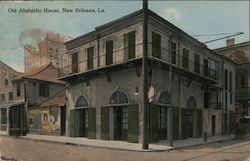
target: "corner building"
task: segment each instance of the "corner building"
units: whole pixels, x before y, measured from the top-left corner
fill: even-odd
[[[131,142],[141,142],[142,138],[142,77],[141,73],[142,69],[143,41],[143,12],[140,10],[131,14],[101,26],[96,27],[94,31],[74,39],[66,43],[67,53],[69,56],[69,65],[60,69],[60,79],[66,81],[68,85],[66,93],[67,99],[66,105],[67,109],[66,134],[73,137],[84,137],[109,140],[121,140]],[[148,49],[149,85],[153,92],[153,100],[150,104],[149,115],[149,134],[150,142],[155,142],[168,139],[167,132],[167,116],[170,98],[169,83],[169,71],[170,57],[171,55],[172,73],[172,94],[173,116],[173,133],[174,139],[184,139],[192,137],[202,137],[205,132],[210,136],[215,135],[222,135],[223,131],[223,116],[222,79],[223,73],[222,58],[204,45],[161,17],[148,9]]]

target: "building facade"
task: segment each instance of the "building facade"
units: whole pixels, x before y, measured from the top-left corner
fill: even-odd
[[[25,103],[22,101],[15,100],[14,95],[13,84],[12,80],[16,77],[22,74],[22,73],[16,71],[10,67],[6,64],[1,61],[0,62],[0,131],[6,134],[10,133],[9,132],[10,126],[9,127],[10,123],[9,116],[12,116],[12,113],[9,112],[16,108],[23,108]],[[23,107],[18,107],[21,106]]]
[[[27,126],[27,130],[31,133],[42,134],[53,134],[60,135],[64,133],[61,129],[60,125],[65,121],[65,119],[61,120],[61,115],[64,115],[62,111],[66,111],[63,102],[65,102],[65,86],[64,82],[58,80],[58,71],[52,64],[48,64],[39,68],[34,69],[19,76],[13,79],[13,89],[14,100],[26,103],[26,107],[25,112],[27,115],[26,117],[19,120],[19,122],[26,122]],[[60,98],[58,101],[58,96]],[[54,118],[52,121],[52,117]]]
[[[66,104],[67,108],[66,134],[73,137],[84,137],[111,140],[122,140],[132,142],[142,142],[142,134],[142,79],[143,31],[143,24],[142,20],[143,14],[142,10],[141,10],[104,25],[98,27],[92,32],[74,39],[66,43],[67,53],[69,57],[68,65],[60,69],[60,79],[68,82],[68,87],[66,92],[67,100]],[[202,137],[205,133],[209,136],[218,135],[222,135],[225,124],[223,122],[224,117],[223,98],[223,75],[224,71],[223,62],[224,60],[214,52],[201,43],[153,12],[148,9],[148,61],[149,73],[148,73],[151,101],[149,111],[149,134],[151,142],[155,142],[168,139],[167,133],[168,125],[168,115],[170,103],[170,98],[172,98],[173,113],[174,139],[183,139],[193,137]],[[172,67],[172,89],[170,92],[169,83],[170,79],[169,75],[170,63]]]
[[[228,38],[226,47],[219,48],[214,50],[217,52],[217,53],[226,57],[235,63],[235,68],[236,76],[235,74],[236,89],[235,93],[236,111],[238,117],[249,116],[250,116],[250,41],[237,44],[234,43],[234,39],[229,39]]]
[[[66,64],[68,59],[66,54],[65,56],[65,48],[64,43],[71,39],[70,38],[59,34],[51,33],[47,33],[45,39],[42,41],[38,43],[38,47],[34,47],[28,44],[24,46],[24,54],[25,58],[24,63],[25,61],[25,72],[27,72],[34,69],[45,65],[50,63],[57,68],[59,68],[63,66],[63,64]]]

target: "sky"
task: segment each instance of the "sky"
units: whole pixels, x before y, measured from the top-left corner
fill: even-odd
[[[142,1],[137,0],[131,1],[114,0],[112,1],[95,1],[90,1],[8,1],[0,1],[0,35],[1,39],[0,44],[0,60],[9,65],[16,70],[22,72],[24,69],[24,50],[22,44],[19,39],[21,34],[25,31],[35,29],[41,29],[44,31],[55,32],[75,38],[94,30],[96,27],[136,11],[142,8]],[[221,34],[214,36],[208,36],[194,37],[202,42],[219,38],[240,32],[245,32],[241,35],[235,36],[235,43],[239,43],[249,41],[250,37],[249,30],[250,26],[249,25],[249,1],[245,0],[237,1],[163,1],[149,0],[149,9],[153,11],[168,21],[181,29],[190,35],[194,35]],[[73,9],[80,8],[102,9],[106,12],[86,13],[18,13],[14,13],[15,8],[18,11],[22,8],[29,9],[35,8],[40,9],[47,8],[60,10],[63,8]],[[211,49],[213,49],[226,46],[225,45],[226,40],[214,41],[216,42],[205,44]],[[229,35],[221,35],[225,33]]]

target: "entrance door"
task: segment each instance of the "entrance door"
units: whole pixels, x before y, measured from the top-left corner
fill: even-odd
[[[117,140],[122,140],[126,141],[127,139],[128,120],[128,112],[127,107],[114,107],[114,139]]]
[[[188,111],[187,114],[187,137],[193,137],[193,112]]]
[[[164,106],[160,106],[158,114],[158,122],[159,132],[159,136],[160,140],[164,140],[167,139],[167,109],[166,105],[164,108]]]
[[[215,123],[216,119],[215,115],[212,115],[212,135],[215,135]]]
[[[61,121],[60,119],[61,125],[61,135],[65,135],[66,131],[66,108],[64,107],[62,107],[60,108],[61,112]]]
[[[87,125],[86,127],[87,121],[87,110],[85,109],[78,109],[77,112],[77,122],[78,122],[76,126],[77,129],[75,130],[77,131],[76,134],[77,132],[76,136],[81,137],[86,137],[87,135]]]

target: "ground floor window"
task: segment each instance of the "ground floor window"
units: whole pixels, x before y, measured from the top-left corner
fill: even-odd
[[[7,127],[7,109],[6,108],[2,108],[1,110],[0,108],[0,118],[1,116],[0,125],[0,130],[2,131],[6,131]]]
[[[159,137],[161,139],[167,139],[167,107],[165,106],[159,106],[158,117],[158,121]]]

